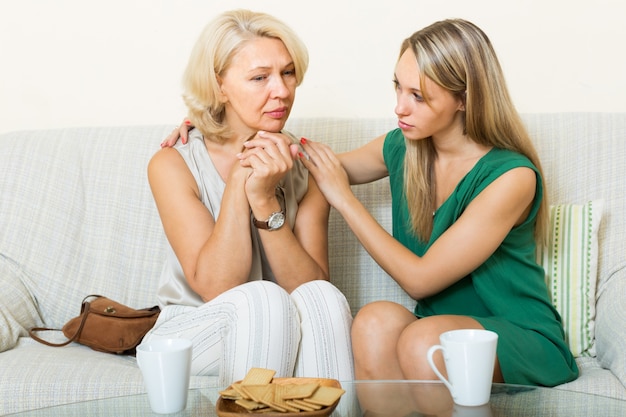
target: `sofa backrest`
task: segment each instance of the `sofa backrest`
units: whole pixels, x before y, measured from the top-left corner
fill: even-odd
[[[550,204],[581,203],[597,199],[603,200],[604,206],[599,232],[598,280],[596,298],[600,297],[610,279],[626,278],[626,162],[626,113],[566,113],[562,114],[525,114],[524,119],[537,147],[542,163],[549,193]]]
[[[159,138],[165,137],[167,129],[162,126],[152,127],[77,128],[15,132],[0,136],[0,164],[2,171],[0,178],[0,262],[12,263],[19,271],[25,286],[31,293],[47,326],[59,327],[79,312],[81,299],[90,294],[102,294],[134,307],[145,307],[156,304],[155,289],[164,256],[164,236],[147,181],[146,170],[148,160],[159,147]]]
[[[155,293],[165,254],[165,239],[146,179],[147,163],[171,128],[166,126],[132,126],[128,127],[103,127],[11,132],[0,136],[0,262],[10,263],[37,302],[46,325],[58,327],[77,314],[81,299],[91,293],[103,294],[134,307],[145,307],[156,303]],[[551,202],[581,202],[602,197],[605,202],[605,214],[600,231],[600,286],[625,266],[626,243],[623,237],[626,228],[624,190],[626,174],[626,114],[537,114],[524,116],[541,155],[549,185]],[[332,211],[330,229],[331,280],[346,294],[354,312],[367,302],[379,299],[397,300],[412,309],[414,303],[371,259],[351,233],[342,218]],[[326,142],[337,152],[354,148],[395,127],[394,118],[368,119],[319,119],[291,119],[286,128],[296,135]],[[384,181],[354,187],[355,193],[388,231],[391,223],[388,183]],[[0,276],[0,283],[12,277]]]

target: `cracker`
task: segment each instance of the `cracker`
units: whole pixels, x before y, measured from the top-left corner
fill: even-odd
[[[260,402],[277,411],[283,412],[287,412],[288,409],[279,405],[275,403],[276,384],[268,384],[266,391],[264,393],[262,398],[260,398]]]
[[[225,399],[236,400],[242,398],[241,394],[233,388],[230,388],[219,392],[220,395]]]
[[[318,404],[309,403],[303,399],[302,400],[298,399],[294,399],[292,400],[288,400],[298,406],[311,408],[311,410],[309,411],[319,410],[323,408],[323,406]]]
[[[235,403],[246,409],[250,411],[262,409],[268,407],[264,404],[262,404],[252,400],[249,400],[241,398],[235,401]]]
[[[272,389],[272,384],[267,384],[265,385],[245,385],[240,388],[253,400],[260,403],[265,396],[267,391]]]
[[[276,413],[277,411],[277,410],[270,407],[266,407],[266,408],[259,409],[257,410],[253,410],[255,414]]]
[[[265,400],[261,403],[266,405],[270,408],[276,411],[282,412],[286,412],[289,411],[288,409],[277,404],[272,401],[266,400]]]
[[[262,368],[251,368],[242,381],[234,383],[226,389],[219,392],[222,399],[233,401],[241,407],[253,414],[259,414],[275,412],[291,412],[295,413],[316,411],[333,405],[345,393],[344,389],[328,386],[323,386],[313,378],[286,378],[282,380],[274,380],[275,371]]]
[[[262,368],[251,368],[241,382],[242,385],[262,385],[269,384],[272,380],[276,371]]]
[[[303,411],[314,411],[322,408],[322,406],[307,404],[302,401],[293,399],[289,399],[291,400],[285,400],[286,403],[293,407]]]
[[[312,396],[304,399],[303,400],[309,403],[316,404],[324,406],[330,406],[342,396],[346,391],[340,388],[325,386],[320,386],[313,394]]]
[[[231,388],[239,394],[241,398],[246,399],[251,399],[246,391],[243,390],[241,383],[236,383],[231,385]]]
[[[312,396],[314,392],[319,388],[319,384],[315,383],[307,383],[303,384],[285,384],[286,389],[285,389],[283,397],[285,399],[300,399]]]
[[[293,412],[298,412],[301,410],[289,404],[285,401],[285,394],[289,387],[286,385],[276,384],[275,387],[274,398],[272,402],[273,405],[277,405],[282,408],[286,409]]]

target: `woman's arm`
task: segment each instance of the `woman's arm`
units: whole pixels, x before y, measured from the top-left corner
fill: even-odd
[[[263,244],[264,250],[278,284],[290,292],[303,283],[317,279],[328,279],[328,258],[327,235],[329,206],[312,177],[309,176],[307,192],[299,204],[295,222],[293,229],[287,224],[277,230],[271,231],[260,229],[259,234]],[[251,168],[253,173],[247,178],[245,189],[254,218],[265,220],[271,213],[280,209],[275,193],[275,187],[288,171],[293,169],[294,146],[289,138],[284,135],[275,133],[260,132],[258,136],[245,144],[247,150],[240,156],[242,165]]]
[[[348,223],[364,246],[372,256],[399,284],[409,294],[416,300],[438,293],[469,274],[485,262],[496,250],[513,227],[527,217],[534,196],[536,178],[534,172],[527,168],[516,168],[504,174],[491,184],[472,201],[458,220],[434,242],[423,257],[418,257],[385,232],[385,237],[380,231],[371,233],[367,226],[354,221],[355,205],[346,209],[345,214],[351,219]]]
[[[329,280],[328,249],[328,224],[329,206],[317,187],[313,178],[309,176],[308,191],[299,205],[293,232],[287,224],[277,231],[258,230],[268,260],[278,284],[290,292],[302,284],[317,279]]]
[[[381,135],[360,148],[337,155],[338,158],[348,175],[350,183],[354,185],[368,183],[388,176],[388,171],[383,158],[383,146],[386,135]]]
[[[310,161],[303,161],[315,178],[328,201],[344,218],[355,235],[374,260],[409,294],[415,299],[420,299],[437,293],[461,279],[487,260],[502,242],[509,231],[526,217],[535,195],[536,178],[534,172],[526,168],[517,168],[507,172],[487,187],[467,208],[459,220],[436,241],[422,258],[417,256],[391,236],[370,214],[351,191],[347,176],[339,161],[328,147],[314,142],[305,146],[310,157]]]
[[[224,193],[219,218],[217,223],[201,201],[196,182],[179,153],[172,148],[165,148],[155,154],[148,165],[148,178],[165,233],[181,265],[190,287],[206,301],[211,299],[228,289],[245,282],[249,275],[251,260],[251,249],[249,215],[249,207],[244,190],[244,183],[250,171],[234,164]]]

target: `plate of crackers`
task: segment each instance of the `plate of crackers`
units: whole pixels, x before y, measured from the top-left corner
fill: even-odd
[[[336,407],[341,397],[345,392],[338,381],[334,379],[297,377],[281,378],[274,378],[275,371],[262,368],[251,368],[242,381],[235,382],[226,389],[221,392],[216,404],[216,412],[219,417],[236,417],[258,415],[269,417],[317,417],[328,416]]]

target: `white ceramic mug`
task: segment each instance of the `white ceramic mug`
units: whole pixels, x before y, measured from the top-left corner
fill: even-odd
[[[487,404],[489,401],[496,357],[496,351],[498,335],[493,331],[474,329],[463,329],[446,332],[440,335],[440,345],[434,345],[427,351],[427,361],[437,376],[448,388],[456,404],[467,406],[477,406]],[[438,369],[433,360],[433,354],[438,350],[442,350],[448,378],[447,380]]]
[[[191,341],[184,339],[161,339],[144,341],[137,347],[136,352],[137,363],[142,372],[145,386],[147,390],[150,406],[155,413],[164,414],[174,413],[184,410],[186,406],[190,375],[192,347]]]
[[[456,404],[455,403],[452,414],[452,417],[491,417],[493,416],[490,404],[486,404],[478,406],[464,406]]]

